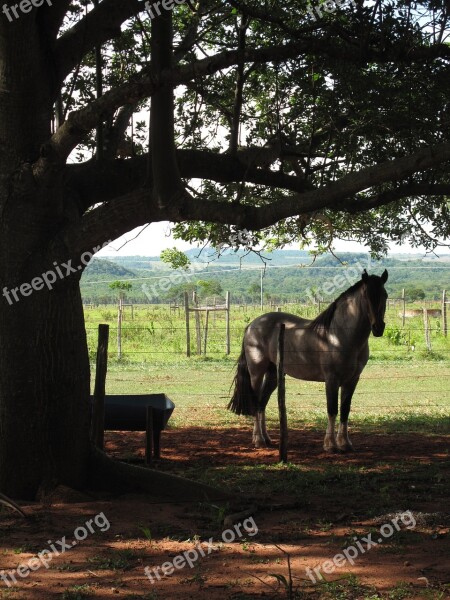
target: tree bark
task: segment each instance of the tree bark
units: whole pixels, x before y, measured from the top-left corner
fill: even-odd
[[[50,42],[39,30],[34,19],[24,16],[11,23],[2,20],[0,27],[0,70],[2,82],[0,97],[0,295],[0,490],[14,498],[34,499],[40,486],[59,481],[73,487],[82,487],[87,480],[89,448],[89,365],[79,280],[81,270],[66,278],[62,263],[71,257],[58,233],[67,222],[79,218],[64,191],[61,165],[52,167],[52,181],[37,183],[32,174],[32,162],[38,159],[42,144],[49,138],[53,96],[56,88],[54,66],[49,58]],[[42,281],[35,290],[30,286],[32,280],[51,270],[58,281],[50,291]]]
[[[3,296],[0,314],[0,423],[0,489],[11,497],[34,500],[40,487],[60,482],[72,487],[81,488],[86,484],[89,450],[89,365],[81,297],[77,280],[72,277],[63,281],[51,291],[46,288],[23,298],[18,292],[19,301],[10,305]],[[28,282],[50,269],[49,261],[33,260],[33,269],[27,269],[23,282]],[[7,286],[9,290],[20,284],[16,278],[16,284]]]

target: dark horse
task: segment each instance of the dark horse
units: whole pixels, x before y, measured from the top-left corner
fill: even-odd
[[[328,414],[328,425],[324,441],[324,449],[329,452],[354,450],[347,434],[347,427],[352,397],[362,371],[367,363],[369,355],[368,339],[371,331],[376,338],[382,336],[385,328],[384,319],[387,295],[384,285],[388,278],[386,269],[381,276],[368,275],[365,269],[361,280],[345,291],[323,312],[313,320],[304,319],[287,313],[274,312],[265,314],[257,318],[246,327],[234,383],[234,392],[228,408],[237,414],[254,416],[253,441],[256,447],[270,445],[271,441],[265,426],[265,409],[271,395],[278,385],[276,368],[279,325],[285,323],[285,373],[298,379],[325,382]],[[340,425],[336,438],[335,423],[338,411],[339,388],[341,391]]]

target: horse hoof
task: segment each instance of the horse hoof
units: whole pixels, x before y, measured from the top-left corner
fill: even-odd
[[[255,448],[266,448],[267,446],[266,442],[264,440],[260,440],[256,439],[257,440],[253,440],[253,444]]]
[[[352,445],[347,445],[345,446],[338,446],[338,452],[343,453],[350,453],[355,451]]]

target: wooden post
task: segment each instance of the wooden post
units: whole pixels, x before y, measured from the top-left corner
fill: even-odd
[[[284,350],[285,328],[285,324],[281,323],[278,341],[277,364],[278,401],[280,426],[280,432],[279,453],[280,461],[284,463],[288,462],[287,454],[288,432],[285,399],[285,384],[284,361]]]
[[[117,339],[118,355],[118,359],[121,360],[122,356],[122,331],[123,309],[123,302],[122,298],[119,298],[118,320]]]
[[[204,354],[206,357],[207,345],[208,330],[209,314],[210,310],[206,310],[205,326],[204,335]]]
[[[152,463],[153,451],[153,421],[154,423],[153,416],[153,408],[150,406],[146,406],[146,447],[145,456],[146,464],[149,465]]]
[[[98,449],[103,449],[104,445],[104,410],[105,392],[107,369],[109,330],[109,325],[105,324],[100,324],[98,328],[98,342],[96,362],[96,367],[95,382],[92,411],[91,426],[91,441]]]
[[[187,357],[190,357],[190,338],[189,307],[189,303],[188,292],[184,292],[184,300],[185,312],[186,334],[186,353]]]
[[[442,318],[442,332],[445,337],[447,337],[448,328],[447,325],[447,307],[446,294],[446,290],[443,290],[442,299],[441,320]]]
[[[405,327],[405,320],[406,306],[405,289],[402,289],[402,301],[403,305],[402,318],[402,327]]]
[[[428,313],[428,309],[424,308],[423,309],[424,326],[425,340],[426,344],[429,351],[433,350],[432,349],[430,336],[429,325]]]
[[[228,290],[226,293],[226,354],[229,355],[231,350],[230,351],[231,346],[230,341],[230,293]]]
[[[200,318],[200,314],[198,310],[193,311],[195,315],[196,337],[196,341],[197,355],[201,355],[202,351],[201,346],[201,331]],[[195,308],[198,308],[197,295],[195,291],[193,293],[193,301]]]

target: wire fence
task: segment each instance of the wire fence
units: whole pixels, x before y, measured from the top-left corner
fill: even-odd
[[[231,354],[226,356],[225,316],[218,312],[210,318],[206,354],[196,355],[196,340],[191,340],[191,358],[186,358],[186,343],[185,316],[183,311],[175,311],[167,306],[135,306],[131,317],[131,311],[126,312],[121,331],[122,359],[117,359],[117,306],[85,309],[86,327],[92,370],[95,370],[98,323],[110,324],[109,355],[110,367],[107,380],[108,393],[149,393],[164,392],[177,403],[177,413],[185,415],[198,411],[211,412],[213,421],[224,419],[225,409],[231,395],[230,388],[234,377],[236,360],[241,351],[243,334],[246,326],[261,313],[260,307],[246,307],[244,311],[232,305],[230,330]],[[409,317],[403,326],[401,312],[395,304],[387,308],[385,334],[382,338],[369,337],[370,357],[354,395],[352,414],[384,414],[399,416],[403,414],[434,414],[445,418],[449,410],[450,388],[450,338],[445,336],[438,317],[430,318],[428,332],[432,345],[432,352],[427,348],[423,319],[419,317]],[[289,407],[298,406],[302,410],[326,415],[325,384],[287,378],[287,390]],[[318,314],[318,306],[291,305],[289,312],[312,319]],[[200,332],[203,336],[205,321],[201,317]],[[287,350],[285,362],[288,368],[290,354]],[[263,311],[271,310],[269,305]]]
[[[165,355],[182,356],[186,353],[186,328],[184,312],[175,312],[167,306],[148,307],[144,306],[134,306],[133,315],[124,310],[120,329],[123,354],[127,359],[138,360],[145,356],[152,357],[160,357]],[[422,315],[414,315],[404,318],[402,312],[393,305],[386,310],[386,330],[382,339],[370,338],[371,357],[379,355],[397,357],[403,357],[417,351],[432,350],[445,357],[450,351],[450,337],[447,337],[441,318],[432,313],[425,322]],[[117,319],[117,307],[111,306],[106,309],[98,308],[85,309],[88,342],[91,353],[95,351],[97,326],[102,322],[110,325],[110,356],[113,357],[115,340],[118,334]],[[226,348],[226,331],[225,314],[218,311],[211,313],[208,322],[206,356],[219,357],[224,355]],[[231,356],[239,353],[245,328],[256,317],[261,314],[260,308],[249,307],[241,311],[232,306],[230,330],[231,346]],[[198,316],[198,333],[200,340],[198,346],[192,334],[190,349],[192,354],[196,354],[199,347],[205,353],[204,337],[206,320],[201,312]],[[293,315],[311,319],[319,314],[318,306],[291,305],[289,310]],[[419,310],[416,303],[407,307],[410,311]],[[195,329],[195,325],[191,325],[191,333]]]

